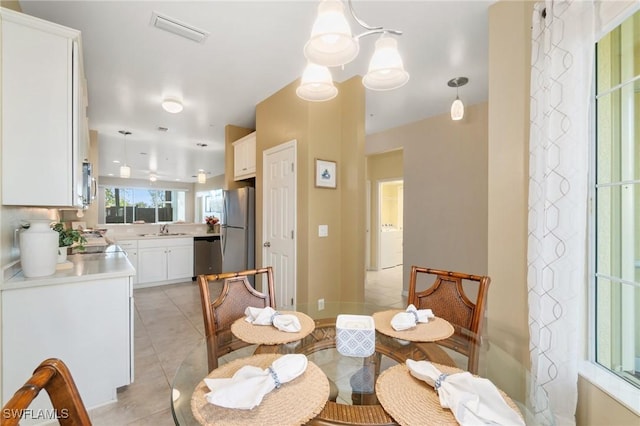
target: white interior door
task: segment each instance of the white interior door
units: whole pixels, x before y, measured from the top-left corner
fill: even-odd
[[[263,204],[263,266],[273,266],[276,306],[282,306],[296,304],[296,212],[297,208],[296,191],[296,139],[266,150],[263,153]]]

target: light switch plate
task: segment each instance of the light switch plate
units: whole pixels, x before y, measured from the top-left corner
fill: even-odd
[[[319,225],[318,230],[318,236],[321,237],[327,237],[328,235],[328,225]]]

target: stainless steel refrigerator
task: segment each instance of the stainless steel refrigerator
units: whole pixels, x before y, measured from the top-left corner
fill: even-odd
[[[238,188],[240,189],[224,191],[224,204],[221,222],[222,250],[222,272],[232,272],[253,269],[255,264],[255,189],[251,187]]]

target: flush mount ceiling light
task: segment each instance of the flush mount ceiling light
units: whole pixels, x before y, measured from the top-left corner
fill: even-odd
[[[133,134],[129,131],[125,130],[119,130],[118,132],[123,135],[123,139],[124,159],[124,163],[120,168],[120,177],[123,178],[129,178],[131,175],[131,168],[127,165],[126,144],[126,136]]]
[[[464,105],[459,98],[458,93],[458,88],[468,83],[468,78],[464,77],[459,77],[449,80],[447,84],[450,87],[456,87],[456,98],[451,106],[451,119],[455,121],[461,120],[464,116]]]
[[[170,113],[178,113],[182,111],[183,109],[183,105],[181,101],[175,98],[165,98],[162,102],[162,106],[164,110]]]
[[[397,41],[387,35],[402,35],[402,31],[370,26],[360,19],[354,11],[351,0],[347,0],[350,14],[357,23],[367,31],[360,34],[353,36],[344,13],[344,3],[340,0],[321,0],[318,9],[318,14],[311,31],[311,36],[304,48],[304,54],[309,62],[301,80],[301,84],[297,91],[298,96],[306,100],[319,101],[326,101],[336,96],[337,92],[335,88],[329,71],[326,67],[342,66],[352,61],[359,53],[359,38],[374,34],[381,34],[380,39],[376,42],[375,51],[368,68],[368,72],[363,79],[363,84],[370,90],[391,90],[403,86],[409,80],[409,75],[404,69],[403,63],[397,49]],[[318,75],[320,72],[323,76],[321,80],[310,78],[309,75]],[[313,67],[324,67],[322,71],[309,69]]]

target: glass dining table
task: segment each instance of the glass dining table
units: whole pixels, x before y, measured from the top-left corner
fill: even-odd
[[[369,356],[349,356],[341,354],[336,347],[336,319],[339,314],[372,315],[388,311],[392,308],[360,303],[337,302],[327,303],[321,311],[315,306],[299,305],[279,308],[281,312],[293,311],[304,313],[314,321],[315,329],[298,341],[278,344],[252,344],[236,350],[219,358],[219,370],[228,363],[262,354],[305,354],[309,360],[320,368],[331,384],[329,398],[316,416],[306,423],[316,425],[346,424],[363,425],[394,425],[399,423],[380,405],[376,382],[383,372],[399,364],[404,364],[407,359],[432,361],[436,364],[466,371],[469,364],[467,353],[473,345],[481,362],[477,374],[485,378],[489,371],[481,365],[487,354],[488,340],[456,327],[454,335],[445,339],[428,342],[406,340],[375,331],[375,352]],[[215,421],[203,421],[201,416],[195,416],[192,401],[199,394],[195,390],[210,373],[208,368],[207,341],[203,338],[184,359],[176,372],[172,385],[171,407],[175,424],[183,426],[206,424],[219,424]],[[554,424],[549,413],[534,412],[529,407],[525,396],[508,395],[518,408],[527,424]],[[531,385],[527,370],[514,360],[503,364],[510,367],[497,378],[487,377],[491,380],[520,376],[523,382],[520,386],[529,389]],[[468,351],[455,351],[464,346]],[[491,351],[497,351],[494,344]]]

